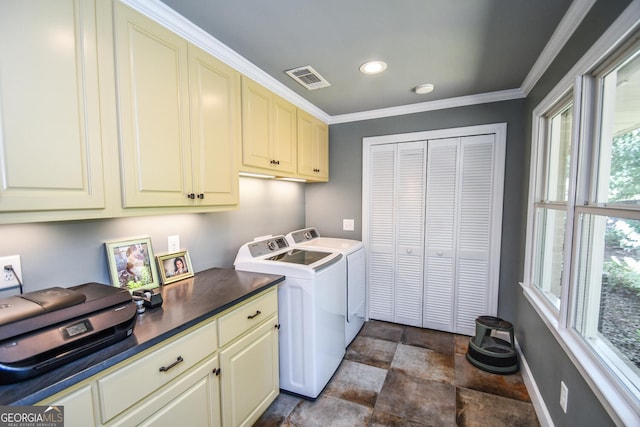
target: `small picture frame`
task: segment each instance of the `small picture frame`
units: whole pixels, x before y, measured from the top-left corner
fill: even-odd
[[[158,274],[154,260],[154,256],[150,237],[141,237],[124,240],[105,242],[110,276],[112,286],[128,289],[131,292],[137,290],[158,288],[160,284]]]
[[[185,251],[178,252],[160,255],[156,257],[161,279],[163,284],[167,284],[171,283],[194,276],[193,270],[188,252]]]

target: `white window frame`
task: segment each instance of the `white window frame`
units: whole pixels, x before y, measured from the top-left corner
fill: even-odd
[[[581,188],[576,188],[579,174],[590,174],[593,168],[577,168],[581,151],[591,149],[588,145],[593,138],[593,111],[582,107],[594,104],[593,79],[587,76],[606,58],[619,48],[628,37],[640,28],[640,0],[634,0],[611,26],[534,110],[532,120],[531,165],[529,181],[528,212],[526,234],[524,275],[522,284],[523,293],[545,323],[614,421],[624,425],[640,425],[640,403],[626,390],[624,386],[595,355],[582,338],[571,326],[571,312],[575,299],[574,260],[577,256],[572,249],[578,247],[575,234],[577,222],[574,216],[581,208],[575,205],[589,199]],[[571,176],[567,209],[567,229],[565,243],[565,272],[562,283],[560,310],[556,309],[533,283],[536,251],[535,242],[536,207],[540,206],[538,186],[542,183],[545,135],[544,128],[546,121],[545,115],[570,91],[574,92],[574,116],[572,133]],[[608,209],[605,214],[612,215]]]

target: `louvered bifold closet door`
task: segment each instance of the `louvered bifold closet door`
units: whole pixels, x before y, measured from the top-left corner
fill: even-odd
[[[424,223],[425,189],[426,142],[398,143],[396,194],[397,217],[396,222],[396,266],[395,289],[395,310],[394,322],[407,325],[422,326],[423,287]]]
[[[494,178],[495,134],[464,137],[460,140],[460,186],[458,232],[457,275],[455,323],[454,332],[469,335],[475,334],[475,319],[480,315],[489,315],[490,254],[493,235],[501,232],[491,229],[493,212],[492,211],[495,187]]]
[[[373,146],[370,153],[369,198],[368,231],[369,239],[369,259],[368,274],[369,296],[369,318],[393,322],[394,292],[394,266],[395,198],[396,148],[394,144]]]
[[[458,161],[459,138],[447,138],[428,142],[428,148],[426,210],[424,304],[423,327],[451,332],[453,332],[454,318],[455,286],[455,256],[457,212],[458,176],[459,172]]]

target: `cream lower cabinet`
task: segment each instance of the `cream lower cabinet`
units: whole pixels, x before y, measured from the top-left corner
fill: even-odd
[[[279,392],[278,347],[278,340],[277,317],[272,316],[267,322],[236,342],[221,350],[220,359],[223,426],[251,426],[269,406],[277,396]]]
[[[279,392],[277,288],[272,288],[182,333],[178,336],[156,346],[43,401],[38,405],[64,405],[65,427],[107,426],[112,427],[149,426],[204,426],[208,427],[252,425],[276,398]]]
[[[64,406],[64,425],[69,427],[78,426],[85,426],[90,425],[95,418],[94,411],[94,401],[92,393],[92,386],[88,384],[72,392],[67,393],[65,396],[61,397],[50,404],[58,406]]]
[[[222,421],[223,427],[251,426],[269,406],[279,394],[279,349],[278,345],[277,288],[269,292],[219,319],[220,358],[221,382]]]

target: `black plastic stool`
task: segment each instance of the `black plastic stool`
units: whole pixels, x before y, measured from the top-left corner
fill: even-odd
[[[514,342],[514,334],[513,325],[509,322],[497,317],[489,316],[479,316],[476,320],[476,334],[470,340],[466,357],[469,362],[475,366],[487,372],[499,374],[512,374],[517,372],[519,368]],[[509,334],[510,342],[495,337],[490,334],[494,331],[503,331]]]

